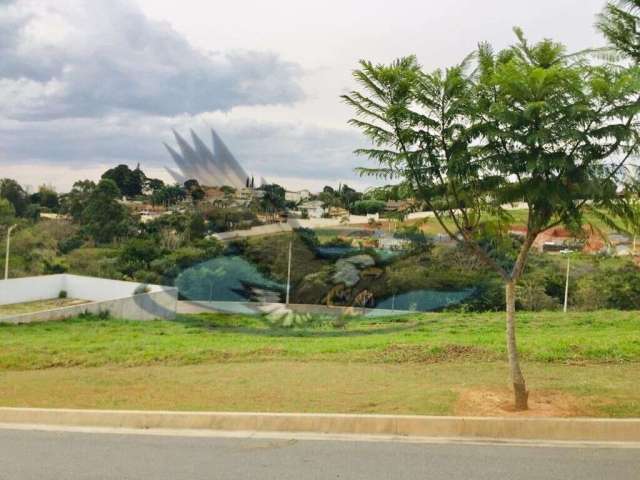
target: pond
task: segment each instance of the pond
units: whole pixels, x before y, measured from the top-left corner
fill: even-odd
[[[384,299],[377,303],[376,308],[414,311],[432,311],[439,310],[445,307],[458,304],[471,297],[475,291],[474,289],[468,289],[457,291],[441,291],[428,289],[424,289],[404,293]]]
[[[366,253],[365,249],[347,246],[319,246],[315,248],[315,252],[320,258],[331,259],[333,260],[344,257],[357,255],[362,253]],[[374,251],[381,261],[385,262],[393,259],[399,256],[402,252],[398,251],[376,248],[370,250]]]
[[[242,257],[238,256],[224,256],[209,260],[189,268],[179,274],[175,281],[175,285],[179,290],[182,297],[193,301],[233,301],[242,302],[252,299],[254,289],[266,290],[279,298],[270,298],[270,300],[281,301],[285,287],[262,274],[255,266]]]

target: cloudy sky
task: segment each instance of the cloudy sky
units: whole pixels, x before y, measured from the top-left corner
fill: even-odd
[[[46,182],[65,192],[76,179],[97,178],[104,169],[119,163],[140,164],[147,173],[167,179],[162,166],[173,166],[161,142],[173,142],[171,129],[187,134],[191,128],[205,137],[208,127],[215,128],[248,171],[291,188],[317,188],[342,181],[362,187],[372,183],[353,174],[354,167],[368,162],[351,153],[364,142],[359,133],[345,125],[350,113],[338,97],[352,88],[351,72],[360,58],[383,62],[414,53],[428,70],[456,63],[473,50],[479,41],[490,41],[497,49],[513,42],[512,25],[521,26],[533,41],[549,36],[568,45],[572,50],[601,45],[602,40],[593,27],[596,13],[602,9],[604,0],[326,0],[317,3],[294,0],[243,0],[206,2],[197,0],[0,0],[0,177],[12,177],[33,188]]]

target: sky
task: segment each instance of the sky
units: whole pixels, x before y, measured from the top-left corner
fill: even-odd
[[[483,40],[498,49],[514,43],[513,26],[521,26],[532,41],[550,37],[576,50],[603,45],[603,40],[593,25],[605,2],[601,0],[330,0],[319,2],[292,0],[243,0],[206,2],[197,0],[0,0],[0,177],[13,177],[32,190],[45,183],[65,192],[79,179],[97,179],[105,169],[121,163],[140,166],[148,175],[170,180],[163,167],[174,167],[163,143],[175,144],[172,128],[186,136],[191,129],[208,140],[208,128],[215,129],[248,172],[293,190],[345,183],[364,189],[377,181],[357,176],[354,167],[370,165],[369,160],[353,155],[353,150],[367,144],[361,134],[346,124],[352,113],[339,97],[355,87],[351,74],[360,58],[383,63],[414,53],[426,71],[458,63]]]

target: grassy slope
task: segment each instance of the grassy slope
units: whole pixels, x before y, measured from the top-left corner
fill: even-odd
[[[143,323],[114,320],[81,319],[52,323],[0,327],[0,405],[242,410],[297,411],[394,412],[433,414],[454,413],[456,400],[463,389],[479,387],[500,388],[506,385],[502,314],[465,315],[446,313],[419,315],[394,321],[354,320],[343,331],[325,323],[302,329],[272,329],[263,319],[234,316],[208,315],[184,317],[175,322],[160,321]],[[636,380],[640,371],[640,318],[637,312],[560,313],[521,314],[519,334],[530,388],[555,390],[579,398],[579,414],[640,416],[640,387]]]
[[[37,369],[58,366],[146,365],[157,364],[181,365],[217,361],[257,360],[261,359],[355,361],[386,363],[423,362],[470,357],[487,360],[501,359],[504,355],[504,331],[502,313],[472,314],[437,313],[387,319],[354,319],[343,330],[324,323],[306,328],[288,329],[271,328],[262,318],[211,314],[181,317],[178,321],[133,322],[118,320],[79,319],[60,322],[0,327],[0,369]],[[523,358],[528,361],[551,362],[640,362],[640,316],[635,312],[602,311],[564,315],[553,312],[519,314],[519,340]]]

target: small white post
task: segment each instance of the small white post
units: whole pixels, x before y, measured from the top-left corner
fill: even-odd
[[[12,232],[17,225],[12,225],[14,226],[9,227],[7,233],[6,249],[5,262],[5,266],[4,279],[7,280],[8,278],[9,267],[10,247],[10,237]]]
[[[293,239],[291,239],[289,244],[288,257],[288,270],[287,275],[286,298],[286,304],[288,307],[290,300],[291,271],[292,255],[292,249]]]
[[[569,287],[570,265],[570,257],[567,258],[566,280],[565,286],[564,307],[564,313],[567,313],[568,307],[568,299]]]

